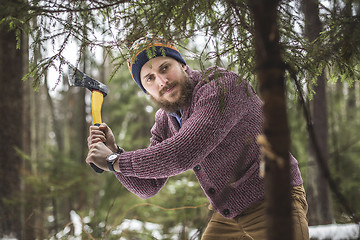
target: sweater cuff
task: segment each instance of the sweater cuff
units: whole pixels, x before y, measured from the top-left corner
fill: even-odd
[[[131,161],[128,159],[131,159],[132,158],[127,155],[130,153],[124,152],[123,153],[119,155],[118,162],[118,164],[120,172],[121,173],[125,176],[134,176],[134,172]],[[124,156],[125,155],[127,156]]]

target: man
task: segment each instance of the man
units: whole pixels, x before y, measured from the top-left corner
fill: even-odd
[[[88,140],[89,152],[86,160],[88,164],[92,163],[107,171],[113,171],[121,183],[130,191],[142,198],[148,198],[158,193],[170,177],[192,169],[210,203],[210,208],[214,213],[203,235],[203,240],[220,239],[266,239],[265,205],[264,194],[264,181],[259,175],[260,151],[256,139],[262,132],[262,104],[248,83],[241,81],[235,73],[218,68],[210,68],[203,73],[190,69],[177,49],[168,43],[158,38],[145,37],[140,39],[133,44],[129,66],[132,77],[143,91],[148,94],[161,108],[156,114],[155,123],[151,131],[150,147],[128,152],[117,146],[111,129],[104,123],[99,127],[91,126]],[[309,239],[306,215],[307,207],[301,176],[296,159],[290,154],[291,176],[295,239]]]

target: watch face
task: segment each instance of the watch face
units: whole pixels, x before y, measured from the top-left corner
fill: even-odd
[[[117,159],[118,155],[117,154],[113,154],[107,157],[109,158],[106,160],[110,161],[113,161]]]

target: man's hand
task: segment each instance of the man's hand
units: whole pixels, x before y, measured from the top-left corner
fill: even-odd
[[[110,154],[118,151],[117,146],[115,142],[115,138],[110,128],[104,123],[99,126],[90,126],[89,131],[90,133],[88,139],[87,139],[89,151],[86,160],[87,164],[93,163],[100,168],[106,171],[109,171],[106,160],[106,157]]]
[[[108,148],[113,152],[117,152],[118,151],[114,136],[111,129],[108,127],[106,123],[103,123],[99,126],[90,126],[89,131],[90,132],[89,136],[87,140],[89,149],[92,144],[100,142],[105,143]]]
[[[97,142],[95,143],[94,143],[89,146],[89,151],[86,160],[87,164],[93,163],[97,166],[105,171],[109,171],[107,164],[106,157],[113,152],[102,142]]]

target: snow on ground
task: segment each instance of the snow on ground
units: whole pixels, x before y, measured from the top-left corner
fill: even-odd
[[[156,239],[162,239],[160,232],[161,228],[161,225],[148,222],[145,222],[145,223],[135,219],[129,220],[130,219],[125,219],[122,223],[113,230],[110,232],[113,234],[121,234],[122,231],[127,230],[140,232],[144,229],[152,232],[152,236]]]
[[[309,232],[310,238],[316,240],[360,240],[360,224],[353,224],[333,224],[329,225],[309,226]],[[132,219],[125,219],[120,225],[114,228],[111,232],[113,234],[121,234],[122,231],[127,230],[142,232],[145,229],[152,232],[154,239],[160,240],[164,238],[161,235],[161,225],[148,222],[142,222],[138,220]],[[71,211],[70,214],[72,223],[74,230],[74,236],[69,236],[70,230],[71,230],[69,226],[66,226],[63,230],[56,234],[56,239],[61,239],[64,237],[71,240],[80,240],[83,229],[88,230],[89,226],[85,225],[91,220],[87,217],[83,219],[74,211]],[[177,240],[176,237],[177,234],[180,230],[180,226],[178,226],[173,229],[174,236],[170,238],[173,240]],[[17,240],[10,236],[0,236],[0,240]],[[195,231],[190,231],[189,238],[197,231],[193,230]],[[88,232],[92,232],[90,228]],[[49,239],[55,239],[54,237]]]
[[[360,224],[331,224],[331,225],[309,226],[309,234],[311,239],[322,240],[353,240],[360,239]],[[132,220],[126,219],[123,223],[116,228],[115,232],[118,234],[122,232],[123,230],[128,229],[134,231],[141,231],[144,227],[145,229],[153,232],[153,237],[158,240],[163,239],[160,234],[161,226],[157,224],[149,223],[142,223],[141,221],[133,219]],[[173,229],[174,236],[176,236],[179,231],[181,226],[178,226]],[[191,231],[188,236],[190,237],[197,231]],[[172,240],[178,240],[173,237]]]
[[[333,224],[329,225],[309,226],[309,232],[310,238],[315,240],[353,240],[360,239],[360,224],[353,224]],[[113,234],[121,234],[122,231],[127,230],[142,232],[144,229],[151,232],[153,237],[158,240],[165,239],[161,235],[161,226],[157,224],[146,222],[145,223],[135,219],[125,219],[120,225],[114,228],[111,232]],[[85,221],[81,222],[81,217],[73,210],[70,214],[74,229],[74,236],[67,236],[67,239],[80,240],[84,222],[89,222],[90,220]],[[70,231],[69,225],[56,235],[58,239],[59,238],[66,236]],[[173,240],[177,240],[176,236],[181,226],[173,227],[173,231],[174,235],[170,238]],[[194,231],[190,231],[189,237],[196,232]],[[86,226],[83,227],[86,229]]]
[[[333,224],[329,225],[309,226],[309,232],[310,238],[321,240],[324,239],[340,240],[351,239],[360,239],[360,224]]]

